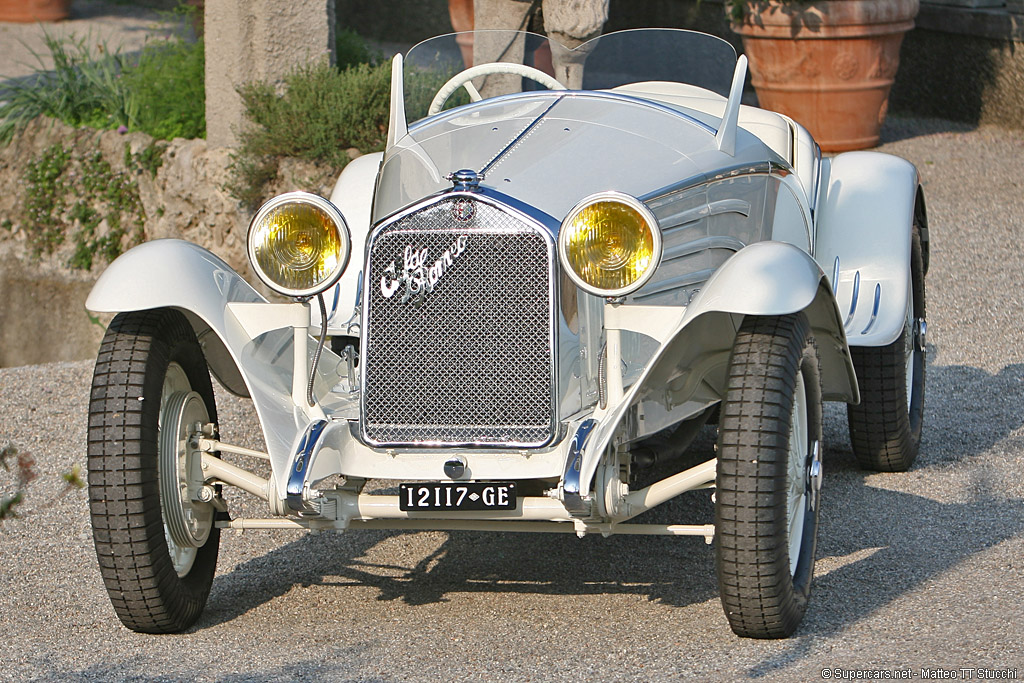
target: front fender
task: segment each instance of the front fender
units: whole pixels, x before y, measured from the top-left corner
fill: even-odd
[[[86,309],[95,312],[117,313],[167,307],[181,310],[188,316],[204,348],[211,370],[221,383],[233,393],[243,396],[250,395],[238,369],[237,361],[229,349],[238,349],[250,340],[243,335],[236,338],[226,320],[227,302],[266,303],[265,299],[219,257],[193,243],[175,239],[161,239],[141,244],[117,258],[101,275],[86,300]],[[209,338],[210,329],[218,332],[215,338]]]
[[[779,242],[758,242],[738,251],[716,271],[688,307],[622,306],[605,314],[610,325],[649,335],[653,333],[661,345],[637,381],[625,393],[621,401],[595,416],[599,421],[583,447],[579,490],[588,491],[603,455],[636,406],[642,406],[641,414],[660,415],[675,414],[680,420],[696,414],[724,396],[727,366],[737,332],[745,315],[774,316],[805,312],[817,342],[824,399],[859,402],[856,376],[846,341],[840,314],[824,273],[809,255],[794,246]]]
[[[220,258],[193,243],[170,239],[147,242],[123,254],[110,265],[96,283],[85,304],[91,311],[116,313],[168,307],[182,311],[193,325],[213,374],[233,393],[253,398],[275,474],[286,471],[297,438],[312,419],[310,407],[292,400],[296,393],[294,351],[297,337],[306,341],[306,368],[315,349],[307,330],[311,319],[307,303],[272,304],[258,293]],[[315,394],[323,397],[337,384],[339,359],[326,348],[317,367]],[[306,378],[298,377],[303,396]],[[280,496],[284,498],[284,483],[278,482]]]
[[[823,161],[823,195],[818,203],[816,259],[832,279],[833,290],[842,312],[848,341],[851,346],[884,346],[896,340],[903,329],[909,305],[911,236],[919,184],[916,168],[904,159],[875,152],[850,152]]]
[[[718,269],[687,309],[686,319],[693,320],[705,314],[727,314],[735,318],[735,330],[741,322],[739,315],[778,316],[804,311],[818,344],[824,400],[859,402],[859,392],[840,312],[824,272],[806,252],[789,244],[771,241],[753,243],[739,251]],[[732,338],[728,340],[731,351]]]

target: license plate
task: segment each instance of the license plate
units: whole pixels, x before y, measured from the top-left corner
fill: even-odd
[[[404,483],[399,485],[400,491],[399,500],[401,511],[468,511],[513,510],[517,507],[515,482],[427,482],[425,483]]]

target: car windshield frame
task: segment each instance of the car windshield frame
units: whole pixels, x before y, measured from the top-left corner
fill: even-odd
[[[428,39],[410,48],[403,61],[403,82],[404,106],[408,123],[414,125],[428,118],[428,111],[439,90],[466,69],[467,58],[478,64],[501,62],[527,66],[556,77],[569,90],[601,91],[641,82],[672,82],[699,87],[728,98],[737,58],[735,47],[721,38],[692,30],[656,28],[618,31],[596,37],[576,48],[568,48],[552,38],[529,32],[505,30],[486,30],[447,34]],[[526,91],[548,89],[531,79],[514,73],[477,77],[470,82],[484,99]],[[449,96],[442,112],[470,103],[469,91],[459,85]]]

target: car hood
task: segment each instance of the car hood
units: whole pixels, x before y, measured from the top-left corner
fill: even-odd
[[[573,92],[545,92],[512,95],[460,108],[422,122],[386,152],[375,195],[373,219],[375,223],[432,194],[451,188],[450,173],[467,168],[485,176],[480,185],[529,205],[559,221],[584,197],[600,191],[615,190],[641,198],[687,180],[698,180],[721,169],[768,159],[766,148],[755,138],[739,130],[735,156],[718,151],[715,134],[719,119],[615,93]]]

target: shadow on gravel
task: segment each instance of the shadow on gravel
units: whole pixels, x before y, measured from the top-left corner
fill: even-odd
[[[329,533],[306,536],[241,565],[228,574],[216,578],[207,609],[197,627],[201,629],[229,621],[292,590],[297,585],[338,586],[340,603],[344,601],[343,589],[354,585],[375,587],[378,601],[399,601],[411,606],[446,602],[452,593],[517,593],[535,595],[590,595],[621,594],[640,595],[652,601],[679,606],[702,603],[717,596],[712,548],[698,538],[634,537],[627,536],[578,538],[572,534],[540,534],[461,532],[442,534],[440,546],[413,566],[367,562],[365,556],[376,544],[407,534],[403,532],[354,531],[343,534]],[[676,520],[713,519],[707,492],[672,502],[663,513]]]
[[[780,642],[774,653],[748,672],[753,679],[773,674],[801,661],[824,636],[832,635],[882,609],[973,555],[1024,533],[1024,501],[1001,496],[996,483],[979,482],[971,502],[949,504],[910,494],[877,488],[880,477],[896,482],[925,468],[966,466],[975,457],[1006,448],[1013,452],[1024,449],[1024,436],[1015,433],[1024,422],[1024,365],[1011,365],[994,375],[970,366],[929,366],[925,440],[915,470],[908,474],[868,474],[856,468],[845,431],[842,406],[831,405],[828,412],[825,492],[818,558],[839,558],[838,566],[816,579],[810,610],[795,638]],[[672,606],[690,606],[718,598],[712,549],[696,538],[614,537],[466,532],[438,535],[439,545],[414,566],[367,561],[374,546],[406,536],[405,532],[357,531],[306,536],[241,565],[217,579],[204,617],[196,628],[203,629],[229,621],[302,585],[336,586],[338,606],[348,600],[344,589],[354,586],[374,587],[377,601],[399,601],[410,606],[445,602],[455,593],[483,593],[545,595],[637,595]],[[708,492],[693,492],[649,513],[661,521],[703,522],[713,518]],[[701,438],[696,459],[710,457],[710,438]]]
[[[852,624],[887,606],[974,555],[1024,533],[1024,500],[981,496],[967,504],[942,504],[922,497],[878,489],[865,485],[855,472],[847,472],[838,483],[835,476],[828,486],[832,492],[825,515],[824,536],[819,538],[819,558],[826,556],[846,557],[862,551],[865,556],[815,579],[811,607],[796,636],[780,644],[783,648],[751,669],[747,675],[753,679],[776,674],[812,655],[823,639],[840,632]],[[855,509],[856,514],[840,512]]]
[[[1013,450],[1024,450],[1024,435],[1013,436],[1024,423],[1024,363],[1004,366],[996,375],[979,368],[959,365],[947,366],[928,365],[925,429],[921,455],[914,468],[944,466],[970,459],[987,451],[1009,439],[1005,446]]]
[[[943,503],[924,497],[875,487],[881,478],[913,477],[916,470],[964,467],[980,455],[1024,452],[1024,436],[1018,431],[1024,423],[1024,364],[1008,365],[995,375],[971,366],[929,366],[924,439],[921,452],[910,474],[868,474],[857,468],[848,444],[830,440],[831,461],[827,466],[817,557],[845,558],[847,563],[815,579],[810,609],[795,637],[781,643],[781,649],[747,672],[752,679],[776,674],[808,657],[822,640],[884,608],[966,560],[1024,532],[1024,500],[1008,497],[998,490],[1000,481],[973,480],[972,500],[964,503]]]

